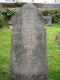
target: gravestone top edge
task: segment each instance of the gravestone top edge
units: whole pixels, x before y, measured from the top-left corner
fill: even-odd
[[[23,5],[22,8],[19,8],[14,16],[12,16],[11,21],[10,21],[13,26],[16,22],[17,21],[16,17],[17,19],[19,14],[21,19],[22,13],[24,13],[26,9],[33,9],[33,12],[36,11],[38,16],[40,20],[42,20],[43,27],[45,23],[43,14],[42,14],[40,10],[39,12],[37,8],[34,4],[30,3],[27,3]]]

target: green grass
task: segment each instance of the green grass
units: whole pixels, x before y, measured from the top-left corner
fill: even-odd
[[[55,43],[55,38],[58,30],[60,30],[60,24],[54,24],[51,26],[46,26],[47,42],[47,54],[48,68],[48,80],[60,80],[60,46]]]
[[[55,37],[57,32],[60,28],[60,24],[54,24],[51,26],[46,26],[46,30],[47,40],[47,54],[48,68],[48,80],[60,80],[60,46],[55,43]],[[10,52],[10,48],[11,34],[11,30],[10,32],[9,28],[0,28],[0,80],[10,80],[8,79],[9,71],[9,66]]]
[[[8,72],[9,68],[8,70],[9,66],[9,62],[10,54],[9,55],[10,51],[10,38],[11,38],[10,34],[10,30],[7,28],[0,28],[0,80],[8,80],[8,75],[9,73]]]

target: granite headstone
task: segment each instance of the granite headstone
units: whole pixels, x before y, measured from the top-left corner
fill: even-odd
[[[44,27],[44,21],[42,13],[41,13],[39,17],[38,10],[33,4],[24,4],[26,5],[22,5],[24,6],[20,9],[19,10],[13,18],[12,16],[12,21],[13,25],[12,34],[11,51],[11,64],[10,69],[11,75],[10,73],[11,80],[47,80],[47,68],[46,53],[46,33]]]

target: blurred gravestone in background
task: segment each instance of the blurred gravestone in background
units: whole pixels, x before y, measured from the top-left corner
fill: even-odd
[[[45,16],[45,20],[47,21],[45,21],[47,25],[50,25],[48,26],[52,25],[52,16]]]
[[[44,27],[44,21],[42,13],[39,15],[41,16],[39,16],[37,8],[32,4],[25,4],[16,14],[12,19],[13,27],[12,31],[12,35],[11,50],[11,64],[10,69],[11,73],[10,77],[11,75],[11,80],[47,80],[47,68],[46,53],[46,33]]]
[[[60,45],[60,30],[59,32],[58,30],[55,38],[55,42],[59,45]]]

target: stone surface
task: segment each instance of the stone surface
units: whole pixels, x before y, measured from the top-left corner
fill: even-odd
[[[46,33],[44,27],[44,22],[43,17],[41,12],[40,17],[39,15],[36,7],[32,4],[25,4],[16,14],[12,19],[13,26],[12,33],[11,53],[11,67],[10,65],[11,69],[10,68],[11,76],[11,80],[47,80],[47,68],[46,53]]]
[[[59,45],[60,45],[60,31],[57,31],[57,34],[55,38],[55,42]]]

